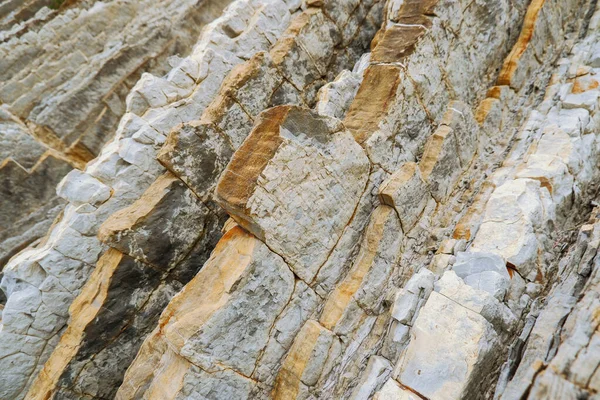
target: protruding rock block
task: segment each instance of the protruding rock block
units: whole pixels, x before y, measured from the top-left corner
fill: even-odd
[[[408,325],[412,325],[412,320],[418,305],[421,301],[426,300],[433,289],[433,282],[435,278],[434,274],[424,267],[408,281],[404,288],[401,288],[396,294],[394,303],[391,312],[393,318],[400,323]]]
[[[352,393],[350,399],[355,400],[368,400],[382,384],[390,374],[391,376],[392,366],[388,360],[380,356],[375,355],[370,357],[366,368],[363,373],[363,375]]]
[[[340,32],[332,20],[328,18],[320,8],[309,8],[293,21],[273,48],[271,54],[274,64],[284,77],[306,97],[309,104],[314,96],[310,96],[309,85],[322,78],[334,54],[334,46],[341,41]]]
[[[502,352],[501,340],[502,336],[513,329],[517,320],[508,308],[490,294],[466,285],[453,271],[445,273],[435,285],[435,289],[420,312],[411,330],[411,342],[401,356],[394,373],[395,379],[421,396],[430,399],[450,399],[461,398],[467,393],[479,393],[487,388],[485,383],[488,376],[499,364],[499,356]]]
[[[308,387],[315,385],[320,377],[325,374],[333,366],[326,361],[334,359],[340,352],[341,348],[339,340],[334,333],[324,327],[314,320],[308,320],[297,336],[288,354],[276,379],[273,394],[273,400],[289,400],[306,398],[308,391]]]
[[[557,156],[549,154],[541,154],[537,153],[529,156],[527,163],[523,166],[517,174],[517,178],[528,178],[538,180],[543,188],[546,188],[552,196],[554,202],[559,205],[569,198],[573,192],[574,179],[567,165]],[[568,152],[572,150],[572,146],[565,146],[564,151]]]
[[[482,224],[472,244],[472,250],[498,254],[524,277],[535,279],[537,272],[535,260],[538,256],[539,247],[538,240],[535,234],[535,229],[541,226],[552,214],[551,204],[548,192],[545,188],[541,188],[539,182],[531,179],[517,179],[506,183],[495,189],[487,204]]]
[[[375,64],[368,67],[365,72],[363,78],[363,82],[359,88],[354,100],[351,104],[344,120],[344,124],[350,129],[358,143],[363,144],[378,128],[380,122],[396,99],[398,87],[401,81],[400,68],[392,65],[379,64]]]
[[[413,228],[431,197],[426,184],[423,180],[419,169],[416,163],[409,162],[402,165],[397,171],[381,184],[379,191],[379,197],[384,204],[394,207],[399,217],[404,232],[408,232]]]
[[[326,302],[319,322],[326,328],[335,331],[337,324],[341,322],[340,332],[347,333],[353,331],[356,319],[360,317],[357,309],[362,309],[371,313],[379,313],[388,280],[401,254],[401,245],[403,236],[401,226],[394,209],[387,206],[380,206],[372,213],[359,253],[353,266],[346,277],[333,291]]]
[[[88,203],[92,205],[97,206],[108,200],[111,195],[111,188],[107,186],[92,176],[78,170],[73,170],[66,175],[57,187],[57,191],[58,195],[73,204],[78,205]]]
[[[461,168],[459,159],[457,153],[457,142],[452,130],[449,126],[442,125],[433,134],[426,143],[423,156],[419,164],[422,177],[428,182],[431,193],[437,202],[443,202],[450,194],[461,173]]]
[[[419,18],[418,24],[400,24],[391,26],[382,33],[378,39],[377,44],[373,50],[373,60],[377,62],[388,63],[402,62],[414,52],[418,41],[427,31],[431,24],[430,20],[426,17]]]
[[[458,252],[456,261],[452,266],[453,271],[469,285],[476,289],[485,291],[502,301],[509,286],[510,276],[504,261],[498,254],[477,252],[473,253],[469,252]]]
[[[436,292],[452,300],[471,311],[476,312],[487,320],[494,328],[499,335],[508,333],[512,331],[516,322],[516,318],[507,306],[487,291],[478,288],[465,282],[453,271],[447,271],[439,280],[435,282],[434,287]]]
[[[423,156],[419,164],[422,176],[428,182],[432,195],[438,202],[442,202],[449,196],[463,171],[469,166],[477,149],[478,131],[478,126],[468,106],[463,103],[454,101],[449,106],[440,126],[426,142]]]
[[[328,83],[321,88],[318,93],[315,109],[319,114],[341,119],[343,119],[348,109],[355,97],[357,91],[362,80],[363,69],[369,65],[369,54],[362,57],[355,67],[353,71],[343,71],[338,75],[334,81]]]
[[[117,398],[130,399],[142,396],[151,399],[174,399],[176,395],[191,390],[190,385],[198,384],[197,375],[201,374],[214,390],[232,390],[240,386],[233,381],[240,380],[246,385],[255,386],[253,382],[245,377],[252,374],[267,343],[275,321],[290,300],[294,289],[294,276],[282,259],[271,251],[259,240],[239,227],[234,227],[225,234],[202,269],[166,307],[153,334],[147,338],[127,373]]]
[[[162,270],[167,270],[173,267],[185,257],[199,240],[208,232],[217,230],[216,226],[219,218],[211,211],[186,187],[184,183],[171,174],[167,172],[156,180],[140,198],[130,206],[115,213],[103,223],[99,230],[99,238],[105,243],[131,256]]]
[[[208,199],[212,196],[217,180],[231,158],[235,149],[239,147],[251,131],[255,119],[261,111],[268,107],[275,91],[280,87],[282,79],[273,66],[268,53],[260,52],[245,63],[238,65],[223,82],[220,92],[198,121],[193,121],[180,126],[172,131],[157,157],[162,164],[181,179],[202,199]]]
[[[229,161],[233,153],[230,142],[218,131],[211,126],[197,122],[192,122],[181,126],[170,133],[165,144],[157,156],[158,160],[169,170],[189,186],[200,199],[209,199],[213,192],[217,180]]]
[[[369,172],[369,162],[363,151],[350,134],[338,120],[320,116],[309,110],[293,106],[278,106],[262,113],[251,134],[237,151],[219,181],[216,192],[216,200],[238,223],[263,240],[273,251],[282,256],[298,276],[309,283],[326,260],[352,216],[365,187]]]
[[[492,366],[491,358],[499,356],[492,351],[499,346],[499,339],[491,324],[484,317],[441,294],[433,291],[411,330],[412,339],[409,346],[400,358],[394,376],[402,384],[410,388],[424,398],[435,400],[461,398],[464,394],[469,392],[481,382],[481,375],[490,372],[485,366],[487,362]]]

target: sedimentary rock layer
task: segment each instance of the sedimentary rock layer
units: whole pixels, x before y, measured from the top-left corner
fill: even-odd
[[[42,202],[46,210],[62,211],[43,241],[11,258],[0,285],[7,296],[0,323],[0,397],[12,399],[430,399],[536,399],[595,398],[598,390],[596,254],[599,240],[597,228],[600,150],[598,99],[600,95],[600,11],[593,0],[375,1],[236,0],[204,28],[190,56],[175,60],[164,78],[144,73],[128,93],[114,139],[99,150],[97,158],[69,173],[56,188],[61,200]],[[0,125],[13,135],[14,151],[0,153],[32,172],[45,171],[40,160],[61,160],[68,169],[74,153],[40,140],[42,127],[78,126],[34,106],[25,118],[12,105],[2,107]],[[45,23],[45,13],[30,17],[44,2],[30,1],[18,6],[12,1],[0,6],[0,17],[18,39]],[[66,3],[59,11],[105,9],[84,1],[79,4]],[[68,142],[69,132],[63,136],[79,156],[84,137]],[[157,33],[145,26],[137,28],[144,40]],[[89,99],[92,107],[111,106],[103,100]]]
[[[135,2],[120,0],[98,2],[90,0],[64,3],[57,0],[5,1],[0,7],[0,146],[0,179],[3,183],[0,211],[0,270],[15,253],[44,236],[64,204],[54,191],[56,186],[72,167],[80,169],[100,152],[103,145],[113,137],[116,127],[126,108],[126,97],[142,74],[146,71],[161,75],[169,70],[169,63],[177,65],[177,54],[188,54],[203,26],[218,16],[229,0],[178,0],[159,2]],[[179,87],[170,96],[185,96],[185,88]]]
[[[196,161],[208,171],[212,154],[192,152],[185,158],[173,153],[181,136],[194,139],[207,120],[211,121],[204,139],[224,143],[208,147],[226,161],[252,128],[253,118],[268,105],[296,101],[301,104],[313,103],[318,87],[363,52],[379,24],[382,3],[378,2],[352,5],[337,2],[318,7],[298,9],[299,5],[279,2],[236,2],[205,31],[193,55],[167,76],[166,80],[144,75],[128,99],[131,112],[125,115],[120,128],[128,127],[136,132],[130,137],[118,136],[84,172],[71,172],[60,185],[57,192],[78,209],[90,205],[98,208],[89,210],[94,221],[86,234],[98,237],[104,245],[91,236],[87,245],[92,247],[85,264],[93,265],[109,246],[135,259],[145,267],[158,269],[167,274],[151,282],[140,282],[140,287],[156,296],[171,296],[177,284],[186,282],[200,267],[214,246],[217,226],[222,224],[224,213],[214,204],[208,191],[202,192],[187,179],[178,180],[171,173],[161,174],[164,170],[155,159],[157,149],[166,141],[153,125],[162,123],[165,133],[176,123],[187,122],[174,128],[159,156],[161,162],[180,175],[179,164]],[[101,371],[111,368],[110,364],[95,362],[118,352],[123,359],[134,356],[145,334],[142,328],[134,327],[138,332],[129,336],[121,331],[89,338],[64,334],[58,343],[57,352],[50,355],[54,345],[47,346],[48,362],[43,359],[34,363],[38,369],[45,365],[39,374],[34,372],[29,397],[42,398],[48,395],[110,397],[119,384],[128,361],[123,362],[121,370],[111,370],[111,379],[107,379]],[[185,74],[203,74],[190,96],[167,107],[156,98],[175,84]],[[84,240],[64,237],[57,238],[46,250],[62,246],[82,245]],[[77,314],[98,313],[83,291],[74,301],[85,305]],[[100,317],[86,321],[85,332],[101,332],[103,323]],[[305,64],[311,75],[284,67],[292,58]],[[116,289],[100,300],[108,305],[119,302],[120,291]],[[209,187],[216,185],[219,169],[213,175],[203,176],[192,170]],[[19,271],[27,261],[20,260],[6,268],[7,282],[12,271]],[[121,268],[101,267],[107,271],[104,277],[108,285]],[[145,304],[131,299],[132,312],[145,313]],[[77,329],[78,322],[72,314],[66,330]],[[137,115],[149,115],[153,128]],[[74,340],[80,349],[66,353],[61,349],[74,348]],[[165,239],[165,246],[156,247],[153,241]],[[115,169],[129,170],[130,174],[119,176]],[[263,104],[255,90],[264,90]],[[154,313],[143,324],[155,323]],[[64,219],[58,223],[58,228],[70,223]],[[202,62],[209,64],[204,72],[200,70]],[[248,20],[248,12],[254,9],[255,16]],[[164,219],[171,220],[171,227],[165,227]],[[132,190],[131,184],[137,184],[140,191]],[[309,43],[318,43],[318,48],[309,47]],[[81,271],[83,281],[89,272]],[[199,148],[186,146],[187,152]],[[185,122],[201,116],[199,121]]]

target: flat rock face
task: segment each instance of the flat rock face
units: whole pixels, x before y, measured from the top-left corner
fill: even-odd
[[[593,0],[244,0],[93,1],[6,0],[0,6],[0,264],[0,386],[0,399],[313,400],[595,399],[600,390],[599,284],[600,92],[600,6]]]
[[[420,312],[419,317],[412,329],[413,339],[405,354],[401,356],[398,365],[397,379],[419,393],[431,399],[455,399],[464,397],[470,385],[477,385],[477,382],[471,382],[472,370],[477,366],[483,369],[490,349],[498,345],[498,338],[491,325],[480,315],[444,296],[434,292]],[[456,348],[455,344],[460,341],[461,345]],[[446,340],[438,340],[442,336]]]
[[[298,276],[307,282],[312,280],[336,243],[353,214],[366,183],[369,172],[369,162],[364,152],[340,122],[299,107],[280,106],[272,109],[262,114],[257,125],[236,153],[220,179],[216,191],[218,203],[241,225],[265,241],[268,246],[283,257]]]

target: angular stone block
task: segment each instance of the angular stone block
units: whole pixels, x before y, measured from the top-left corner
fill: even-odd
[[[414,226],[418,220],[428,201],[431,198],[426,184],[421,177],[420,170],[415,162],[409,162],[404,164],[392,175],[381,184],[379,191],[379,197],[383,203],[395,208],[401,222],[404,233],[410,231]]]
[[[181,126],[170,133],[165,144],[157,156],[158,160],[170,171],[188,185],[199,198],[205,200],[211,197],[218,178],[233,155],[233,150],[229,141],[218,131],[211,126],[197,122],[192,122]]]
[[[426,142],[423,156],[419,163],[419,167],[423,178],[428,184],[433,197],[439,202],[443,202],[450,194],[461,173],[461,169],[460,160],[457,154],[457,142],[455,137],[451,128],[445,125],[441,125]]]
[[[499,339],[491,324],[480,315],[434,291],[422,309],[411,331],[412,340],[398,362],[394,376],[399,382],[425,397],[432,400],[456,399],[461,397],[479,383],[481,375],[486,373],[485,363],[490,361],[490,357],[498,357]]]
[[[175,265],[187,255],[195,244],[206,232],[219,218],[202,203],[187,187],[184,183],[168,172],[156,180],[140,198],[130,206],[111,215],[100,227],[98,235],[103,242],[133,257],[163,270],[167,270]]]
[[[220,370],[227,369],[234,373],[233,377],[251,376],[268,341],[271,330],[277,318],[290,300],[294,289],[294,276],[282,259],[271,251],[259,240],[239,227],[233,227],[225,234],[200,272],[171,301],[162,314],[156,329],[145,341],[126,375],[116,398],[131,398],[144,394],[147,398],[163,399],[162,390],[173,396],[185,390],[186,377],[199,371],[192,366],[198,366],[213,379],[218,379]],[[189,384],[193,384],[195,378],[191,377]],[[252,383],[245,377],[242,382]],[[164,368],[155,368],[161,364]]]
[[[495,189],[487,204],[482,224],[472,244],[471,250],[498,254],[523,276],[530,276],[534,279],[537,272],[535,262],[537,258],[539,245],[534,230],[544,222],[547,218],[548,209],[543,202],[543,193],[546,189],[540,187],[540,182],[530,179],[517,179],[506,183]]]
[[[311,111],[293,106],[279,106],[264,112],[250,135],[236,153],[220,179],[216,192],[216,200],[238,223],[263,240],[273,251],[282,256],[298,276],[309,283],[326,260],[352,216],[365,187],[369,171],[369,162],[364,152],[338,120],[320,116]]]
[[[479,290],[483,290],[491,294],[502,301],[507,290],[510,284],[510,276],[503,260],[500,256],[492,253],[474,252],[458,252],[456,261],[452,267],[453,271],[469,285]]]

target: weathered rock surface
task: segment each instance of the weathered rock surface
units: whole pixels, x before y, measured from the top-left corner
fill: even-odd
[[[80,169],[100,152],[103,145],[111,139],[126,108],[126,96],[144,72],[163,74],[169,70],[169,63],[177,65],[177,54],[189,54],[202,27],[220,14],[229,0],[177,0],[161,2],[134,2],[118,0],[101,2],[91,0],[72,2],[31,0],[23,2],[9,1],[2,5],[0,28],[0,141],[0,178],[3,182],[2,205],[0,212],[0,270],[15,253],[44,236],[61,208],[55,194],[57,183],[74,167]],[[172,88],[173,95],[180,98],[187,95],[185,81],[192,81],[188,75]]]
[[[240,147],[223,173],[216,190],[217,201],[238,223],[261,239],[275,252],[284,258],[298,277],[308,283],[312,280],[336,243],[355,210],[369,174],[369,162],[362,149],[340,122],[297,107],[279,106],[266,111],[244,143]]]
[[[23,215],[10,213],[14,205],[0,204],[0,215],[15,226],[0,231],[6,263],[0,286],[0,399],[65,399],[533,399],[596,398],[599,390],[597,252],[600,241],[597,201],[600,184],[600,77],[600,8],[593,0],[375,1],[236,0],[202,30],[189,57],[172,59],[169,72],[162,61],[196,39],[189,36],[218,14],[226,2],[172,0],[157,6],[149,3],[69,1],[53,12],[43,0],[0,4],[0,51],[10,44],[24,69],[8,63],[0,97],[21,90],[27,96],[4,101],[0,110],[2,168],[19,177],[18,186],[7,180],[6,195],[22,203]],[[64,42],[78,51],[41,46],[39,35],[58,17],[65,21],[55,32],[59,37],[77,24],[96,35]],[[96,48],[89,43],[106,43],[101,54],[80,60],[81,69],[69,75],[71,58]],[[50,83],[39,69],[49,67],[55,54],[66,66]],[[102,60],[115,54],[123,61],[109,75]],[[27,89],[32,76],[44,79]],[[139,74],[145,69],[165,76]]]
[[[83,262],[76,268],[67,270],[66,279],[71,276],[80,278],[65,303],[78,298],[79,291],[97,260],[111,247],[147,266],[164,272],[160,279],[148,283],[144,289],[171,297],[174,290],[163,290],[170,278],[184,284],[194,275],[214,246],[224,214],[212,200],[212,191],[202,192],[188,182],[175,166],[181,160],[185,166],[191,158],[173,161],[168,155],[172,137],[179,134],[192,119],[203,123],[208,118],[220,137],[226,138],[229,149],[237,148],[252,129],[253,119],[236,119],[236,112],[254,112],[256,117],[269,105],[292,100],[301,104],[314,101],[318,89],[330,75],[335,76],[343,66],[351,65],[362,54],[379,25],[382,3],[377,1],[349,7],[344,3],[318,4],[314,7],[295,2],[267,1],[238,1],[226,10],[223,16],[205,28],[191,56],[178,61],[164,79],[145,74],[128,95],[127,110],[119,125],[116,138],[104,147],[98,158],[90,163],[83,172],[70,174],[61,185],[60,194],[69,201],[66,216],[59,221],[42,248],[32,249],[13,261],[5,271],[7,283],[31,260],[50,252],[58,258],[55,262],[60,264],[74,258]],[[47,395],[74,396],[83,392],[102,398],[102,393],[113,393],[121,382],[123,370],[111,371],[112,378],[101,382],[96,379],[111,364],[101,363],[77,373],[79,367],[75,365],[44,364],[56,346],[54,342],[43,346],[44,356],[30,359],[22,367],[21,382],[7,382],[8,390],[21,390],[18,385],[32,386],[28,396]],[[93,364],[105,347],[125,358],[134,356],[145,333],[140,329],[139,335],[95,338],[95,348],[77,354],[77,364]],[[282,80],[298,77],[304,72],[290,69],[285,76],[279,67],[298,54],[312,67],[313,59],[323,58],[315,73],[319,80],[307,83],[307,88],[283,87]],[[273,343],[269,343],[265,364],[264,379],[269,379],[269,369],[280,357],[281,350]],[[158,156],[161,162],[184,182],[167,173],[155,159],[172,127],[174,134]],[[264,62],[271,63],[262,80],[253,80],[256,66]],[[53,320],[51,329],[68,329],[70,325],[64,315]],[[310,54],[303,53],[316,38],[331,38],[321,44]],[[306,285],[295,288],[301,300],[314,295]],[[265,90],[265,103],[255,103],[254,88]],[[101,319],[94,319],[87,325],[87,330],[102,330]],[[43,365],[45,374],[61,378],[57,380],[35,379]],[[216,185],[219,169],[206,183],[209,188]],[[118,301],[118,290],[107,295],[106,302]],[[28,332],[20,332],[8,341],[24,340]],[[232,155],[215,148],[226,164]],[[164,246],[156,247],[152,241],[164,239]],[[77,313],[93,312],[88,305]],[[165,218],[173,221],[171,227],[163,225]],[[41,314],[34,313],[33,318],[48,318]],[[265,87],[264,82],[274,82],[274,86]]]

